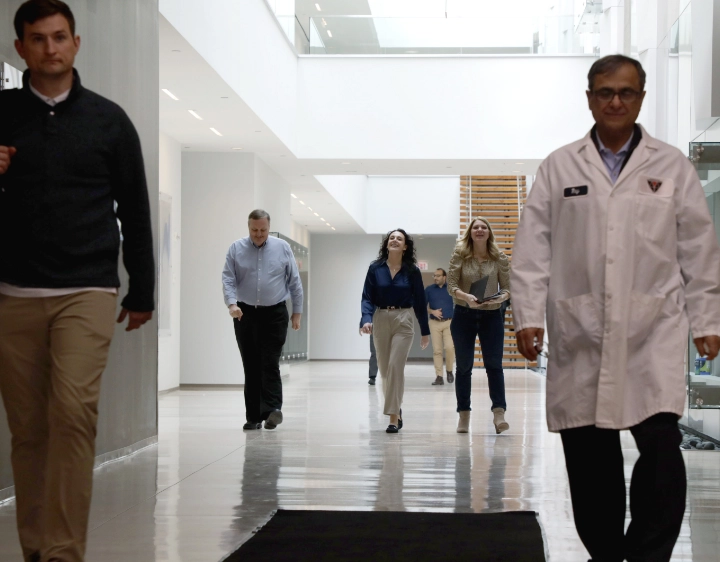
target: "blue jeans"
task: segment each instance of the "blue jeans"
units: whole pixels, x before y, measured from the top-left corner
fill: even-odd
[[[456,305],[450,328],[456,354],[456,372],[455,386],[458,412],[471,410],[471,383],[476,337],[479,337],[489,386],[489,393],[492,404],[491,408],[506,408],[504,377],[502,362],[504,339],[504,322],[501,310],[478,310]]]

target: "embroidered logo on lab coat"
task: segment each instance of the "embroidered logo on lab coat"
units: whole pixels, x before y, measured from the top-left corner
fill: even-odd
[[[653,192],[655,194],[662,185],[662,181],[648,179],[647,181],[648,185]]]
[[[583,186],[568,187],[564,189],[564,198],[568,198],[575,197],[584,196],[588,194],[588,185],[581,185]]]
[[[644,176],[640,176],[638,183],[638,190],[641,195],[664,198],[670,198],[674,192],[674,183],[672,179],[667,177],[663,178]]]

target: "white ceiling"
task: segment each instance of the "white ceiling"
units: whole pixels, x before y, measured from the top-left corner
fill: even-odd
[[[161,130],[181,143],[183,151],[202,152],[234,152],[255,153],[290,184],[292,192],[299,198],[291,200],[291,212],[296,223],[307,227],[310,232],[333,232],[320,220],[321,216],[340,233],[363,233],[362,229],[313,176],[318,175],[397,175],[404,176],[427,175],[514,175],[516,170],[525,173],[534,173],[540,161],[525,161],[521,167],[515,161],[463,160],[378,160],[298,159],[266,126],[205,60],[201,57],[165,18],[160,15],[160,82],[159,101]],[[170,90],[180,101],[175,101],[162,92],[163,88]],[[202,117],[202,122],[193,117],[187,110],[193,110]],[[224,136],[216,136],[209,127],[217,129]]]

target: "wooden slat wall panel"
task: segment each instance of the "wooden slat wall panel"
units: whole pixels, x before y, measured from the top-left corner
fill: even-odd
[[[525,176],[460,176],[460,235],[464,234],[470,220],[481,215],[491,223],[498,247],[511,259],[516,230],[527,193]],[[512,317],[512,307],[506,311],[503,368],[523,368],[537,364],[528,362],[518,352]],[[475,367],[483,367],[482,353],[478,342],[475,353]]]

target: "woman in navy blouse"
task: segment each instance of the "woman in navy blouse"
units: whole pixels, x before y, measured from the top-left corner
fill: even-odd
[[[421,346],[424,350],[429,344],[429,329],[425,293],[420,271],[417,266],[413,240],[403,229],[396,229],[385,236],[377,259],[371,263],[366,277],[362,298],[361,332],[373,336],[385,399],[384,414],[390,416],[390,423],[386,429],[387,433],[397,433],[403,425],[401,408],[404,390],[404,368],[414,337],[413,309],[421,329]]]

